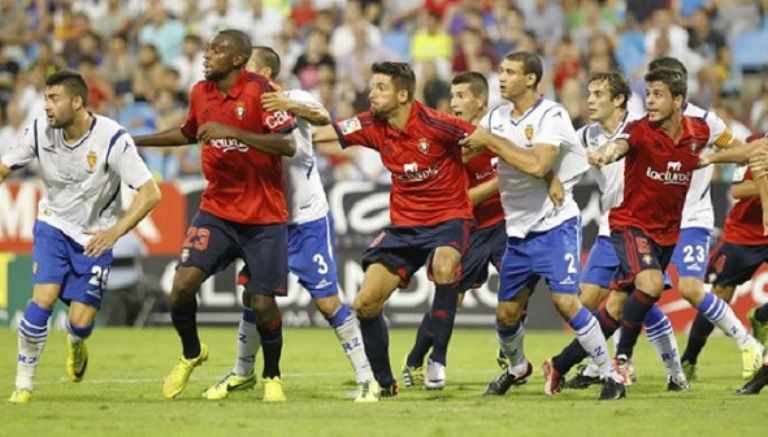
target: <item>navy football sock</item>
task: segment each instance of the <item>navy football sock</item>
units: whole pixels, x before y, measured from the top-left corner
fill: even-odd
[[[714,329],[714,325],[701,313],[697,313],[689,334],[688,342],[684,353],[681,358],[681,361],[688,362],[692,364],[696,364],[701,351],[705,345],[709,336]]]
[[[388,330],[383,315],[381,313],[372,318],[364,318],[358,317],[366,353],[375,377],[380,386],[385,387],[391,386],[394,382],[394,378],[390,364],[388,350],[389,343]]]
[[[171,306],[171,316],[172,322],[182,342],[183,350],[183,356],[187,359],[192,359],[198,357],[201,352],[196,322],[196,317],[197,305],[196,296],[192,294],[191,299],[187,299],[181,296],[173,300]]]
[[[621,326],[622,330],[616,353],[617,356],[623,355],[631,359],[638,336],[642,330],[644,321],[648,313],[655,304],[658,299],[651,296],[641,290],[636,289],[629,297],[625,304]]]
[[[264,366],[262,374],[262,378],[272,378],[281,376],[279,365],[280,361],[283,343],[282,332],[282,320],[279,314],[274,320],[268,323],[262,324],[257,324],[257,328],[261,338],[261,345],[263,353],[264,362]]]
[[[424,315],[417,331],[415,343],[407,357],[406,364],[410,367],[419,367],[423,366],[425,356],[433,344],[432,320],[431,315],[431,311],[427,311]]]
[[[457,292],[455,288],[450,287],[438,286],[436,290],[432,307],[433,349],[430,358],[434,361],[441,364],[446,365],[447,351],[453,329],[457,307]]]

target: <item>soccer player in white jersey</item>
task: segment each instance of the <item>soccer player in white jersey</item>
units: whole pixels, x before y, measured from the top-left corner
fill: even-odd
[[[745,379],[751,377],[762,365],[763,346],[750,335],[725,301],[714,294],[705,292],[704,287],[704,278],[706,274],[711,235],[714,225],[714,214],[710,192],[713,166],[706,166],[693,172],[691,183],[685,201],[681,226],[680,238],[673,253],[671,263],[676,267],[679,277],[677,285],[681,296],[699,311],[700,324],[706,321],[718,327],[727,335],[735,339],[742,353],[742,375]],[[734,137],[723,121],[713,112],[704,110],[687,101],[684,106],[683,115],[697,117],[704,119],[712,132],[721,132],[714,145],[724,149],[744,145],[743,141]],[[663,57],[652,61],[648,66],[649,71],[661,68],[669,68],[687,76],[686,67],[677,58]],[[684,353],[682,359],[683,367],[689,380],[695,378],[695,363]],[[692,328],[692,337],[696,334]]]
[[[581,280],[580,302],[596,314],[604,333],[616,331],[620,319],[623,300],[610,298],[607,305],[600,307],[600,303],[607,297],[620,261],[611,242],[608,215],[610,209],[622,202],[624,183],[624,159],[598,169],[594,167],[590,170],[595,177],[601,196],[601,215],[598,238],[591,249]],[[640,118],[638,115],[629,113],[626,108],[631,91],[627,81],[619,72],[600,72],[589,78],[587,104],[590,122],[576,132],[583,147],[587,150],[594,150],[613,140],[622,132],[627,122]],[[676,342],[670,321],[658,307],[654,306],[645,320],[645,326],[648,337],[666,369],[668,378],[667,390],[676,391],[689,389],[682,371]],[[553,357],[550,364],[560,375],[564,375],[587,355],[575,340],[559,354]],[[599,382],[599,368],[593,363],[582,367],[577,375],[565,383],[564,388],[582,389]]]
[[[507,225],[507,248],[502,262],[496,315],[498,342],[511,365],[488,386],[510,387],[509,380],[519,378],[527,372],[529,363],[523,352],[524,329],[522,323],[523,310],[533,288],[542,276],[547,280],[556,309],[574,330],[580,343],[599,366],[603,385],[600,399],[616,399],[626,396],[622,380],[614,370],[607,352],[606,342],[595,317],[579,301],[581,233],[580,212],[572,196],[572,188],[588,168],[585,151],[580,145],[567,111],[559,104],[539,96],[536,89],[543,73],[541,61],[534,53],[518,52],[506,55],[499,68],[502,97],[511,102],[492,109],[481,121],[480,127],[462,142],[470,149],[487,149],[499,156],[498,179]],[[549,198],[544,178],[551,169],[563,183],[565,195],[562,205],[556,207]],[[549,386],[545,386],[545,393],[553,394]]]
[[[0,159],[0,183],[12,172],[37,158],[45,190],[38,207],[38,217],[34,227],[33,295],[19,324],[16,387],[9,401],[15,403],[28,403],[32,395],[34,375],[47,338],[48,322],[58,298],[69,306],[67,346],[68,352],[66,369],[69,379],[75,382],[81,381],[87,368],[88,356],[85,341],[91,334],[112,260],[112,247],[117,240],[140,222],[160,200],[160,192],[126,130],[114,121],[87,111],[88,86],[80,75],[69,71],[61,71],[46,78],[45,101],[46,118],[36,118],[26,130],[19,143]],[[123,214],[120,193],[122,183],[139,192]]]
[[[317,168],[311,137],[311,125],[327,125],[331,121],[328,112],[314,96],[303,90],[276,91],[262,95],[262,104],[267,111],[286,111],[295,115],[297,122],[296,153],[292,158],[284,158],[283,172],[289,213],[288,232],[288,269],[297,276],[301,285],[310,292],[315,305],[335,331],[344,352],[352,365],[359,388],[355,398],[355,402],[374,402],[378,400],[379,389],[376,383],[364,349],[358,321],[348,306],[341,302],[333,244],[335,239],[333,224],[326,197]],[[257,380],[254,372],[255,356],[259,347],[259,335],[254,314],[250,309],[244,309],[238,330],[237,359],[233,370],[205,392],[203,397],[213,400],[223,399],[232,391],[252,388]],[[258,46],[253,48],[252,55],[246,69],[274,80],[279,75],[281,66],[280,57],[271,47]],[[247,281],[248,273],[245,269],[241,274],[241,279]]]

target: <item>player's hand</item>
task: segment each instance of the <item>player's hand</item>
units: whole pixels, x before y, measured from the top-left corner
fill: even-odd
[[[262,107],[265,111],[269,112],[273,112],[282,111],[290,112],[292,106],[292,102],[288,99],[287,99],[282,91],[271,92],[262,94],[261,99]]]
[[[231,126],[216,122],[207,122],[198,128],[197,135],[198,140],[202,142],[208,142],[213,139],[222,138],[237,138]]]
[[[699,156],[699,162],[698,160],[697,168],[702,168],[707,166],[711,164],[710,160],[709,155]]]
[[[472,134],[465,137],[459,141],[459,145],[463,147],[472,151],[480,151],[486,148],[486,147],[489,142],[487,135],[491,135],[483,128],[479,126]]]
[[[551,180],[548,185],[548,194],[550,199],[556,207],[562,206],[564,200],[565,194],[564,187],[562,183],[559,178],[555,176]]]
[[[587,150],[587,159],[589,164],[599,168],[607,164],[607,160],[604,155],[594,150]]]
[[[118,239],[122,236],[119,230],[114,227],[111,227],[105,230],[93,231],[89,230],[83,231],[87,235],[93,235],[86,245],[84,252],[86,256],[94,257],[98,257],[106,251],[112,248]]]

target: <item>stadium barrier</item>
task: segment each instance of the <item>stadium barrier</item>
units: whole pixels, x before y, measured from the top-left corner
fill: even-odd
[[[41,186],[37,181],[12,182],[0,186],[0,326],[15,327],[31,294],[32,248],[32,233]],[[339,182],[328,188],[328,197],[337,235],[336,256],[343,301],[351,302],[362,281],[363,274],[359,261],[361,254],[379,231],[389,223],[388,198],[389,187],[362,182]],[[148,247],[149,256],[142,261],[145,274],[156,279],[169,292],[175,267],[187,224],[198,207],[203,185],[198,183],[162,183],[163,202],[136,230]],[[198,321],[202,324],[234,324],[238,319],[241,288],[236,285],[236,273],[242,265],[237,263],[204,284],[200,292]],[[408,289],[397,291],[388,302],[386,313],[393,326],[416,326],[431,301],[433,287],[422,268],[414,277]],[[457,317],[457,325],[467,327],[493,327],[498,277],[492,268],[489,282],[478,290],[468,293]],[[287,296],[278,299],[286,326],[326,326],[326,321],[313,307],[309,294],[302,289],[295,277],[291,276]],[[584,259],[597,234],[599,215],[599,196],[593,185],[576,186],[575,197],[581,208],[584,227]],[[562,320],[555,312],[546,289],[540,283],[529,307],[528,328],[533,329],[562,329]],[[764,267],[747,283],[738,288],[734,304],[737,314],[742,317],[751,306],[768,301],[768,270]],[[696,313],[674,289],[665,293],[660,303],[678,331],[687,329]],[[727,184],[712,184],[712,194],[716,212],[717,237],[730,201]],[[162,324],[171,322],[168,314],[152,314],[149,323]],[[61,304],[53,318],[55,326],[63,326],[64,317]],[[130,202],[129,190],[124,190],[124,202]]]

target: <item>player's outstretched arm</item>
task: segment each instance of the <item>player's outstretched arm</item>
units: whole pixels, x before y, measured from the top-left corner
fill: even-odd
[[[483,127],[478,127],[472,134],[460,141],[461,145],[472,150],[484,148],[495,154],[507,164],[536,178],[544,178],[549,172],[560,150],[554,145],[544,144],[536,144],[530,149],[524,149],[507,139],[491,133]]]
[[[625,155],[629,151],[630,147],[627,141],[619,139],[615,141],[610,141],[599,148],[595,150],[588,150],[587,153],[588,163],[594,166],[601,167],[613,163]]]
[[[475,186],[469,189],[468,193],[473,206],[476,206],[499,192],[498,183],[498,178],[494,177]]]
[[[297,117],[305,119],[311,124],[317,126],[324,126],[330,124],[331,118],[329,112],[323,107],[317,104],[288,99],[283,92],[270,92],[262,94],[262,106],[265,111],[270,112],[286,111]]]
[[[746,180],[739,183],[733,184],[731,187],[731,194],[733,198],[738,200],[747,198],[752,197],[758,196],[759,194],[757,186],[753,180]]]
[[[199,127],[197,134],[198,139],[202,142],[208,142],[215,139],[224,139],[229,138],[234,139],[253,148],[269,154],[285,156],[294,156],[296,149],[296,141],[293,133],[257,133],[216,122],[207,122]]]
[[[336,131],[332,125],[324,125],[326,126],[314,127],[312,129],[312,140],[315,144],[319,143],[334,142],[339,142],[339,137]]]
[[[93,232],[85,232],[92,235],[92,237],[85,246],[85,254],[88,256],[98,257],[104,252],[114,246],[115,242],[138,224],[159,202],[161,198],[161,194],[159,188],[154,180],[150,179],[137,189],[139,191],[128,208],[115,225],[107,229]]]
[[[166,147],[172,147],[185,145],[195,143],[195,139],[188,138],[178,126],[158,133],[133,137],[137,146]]]

